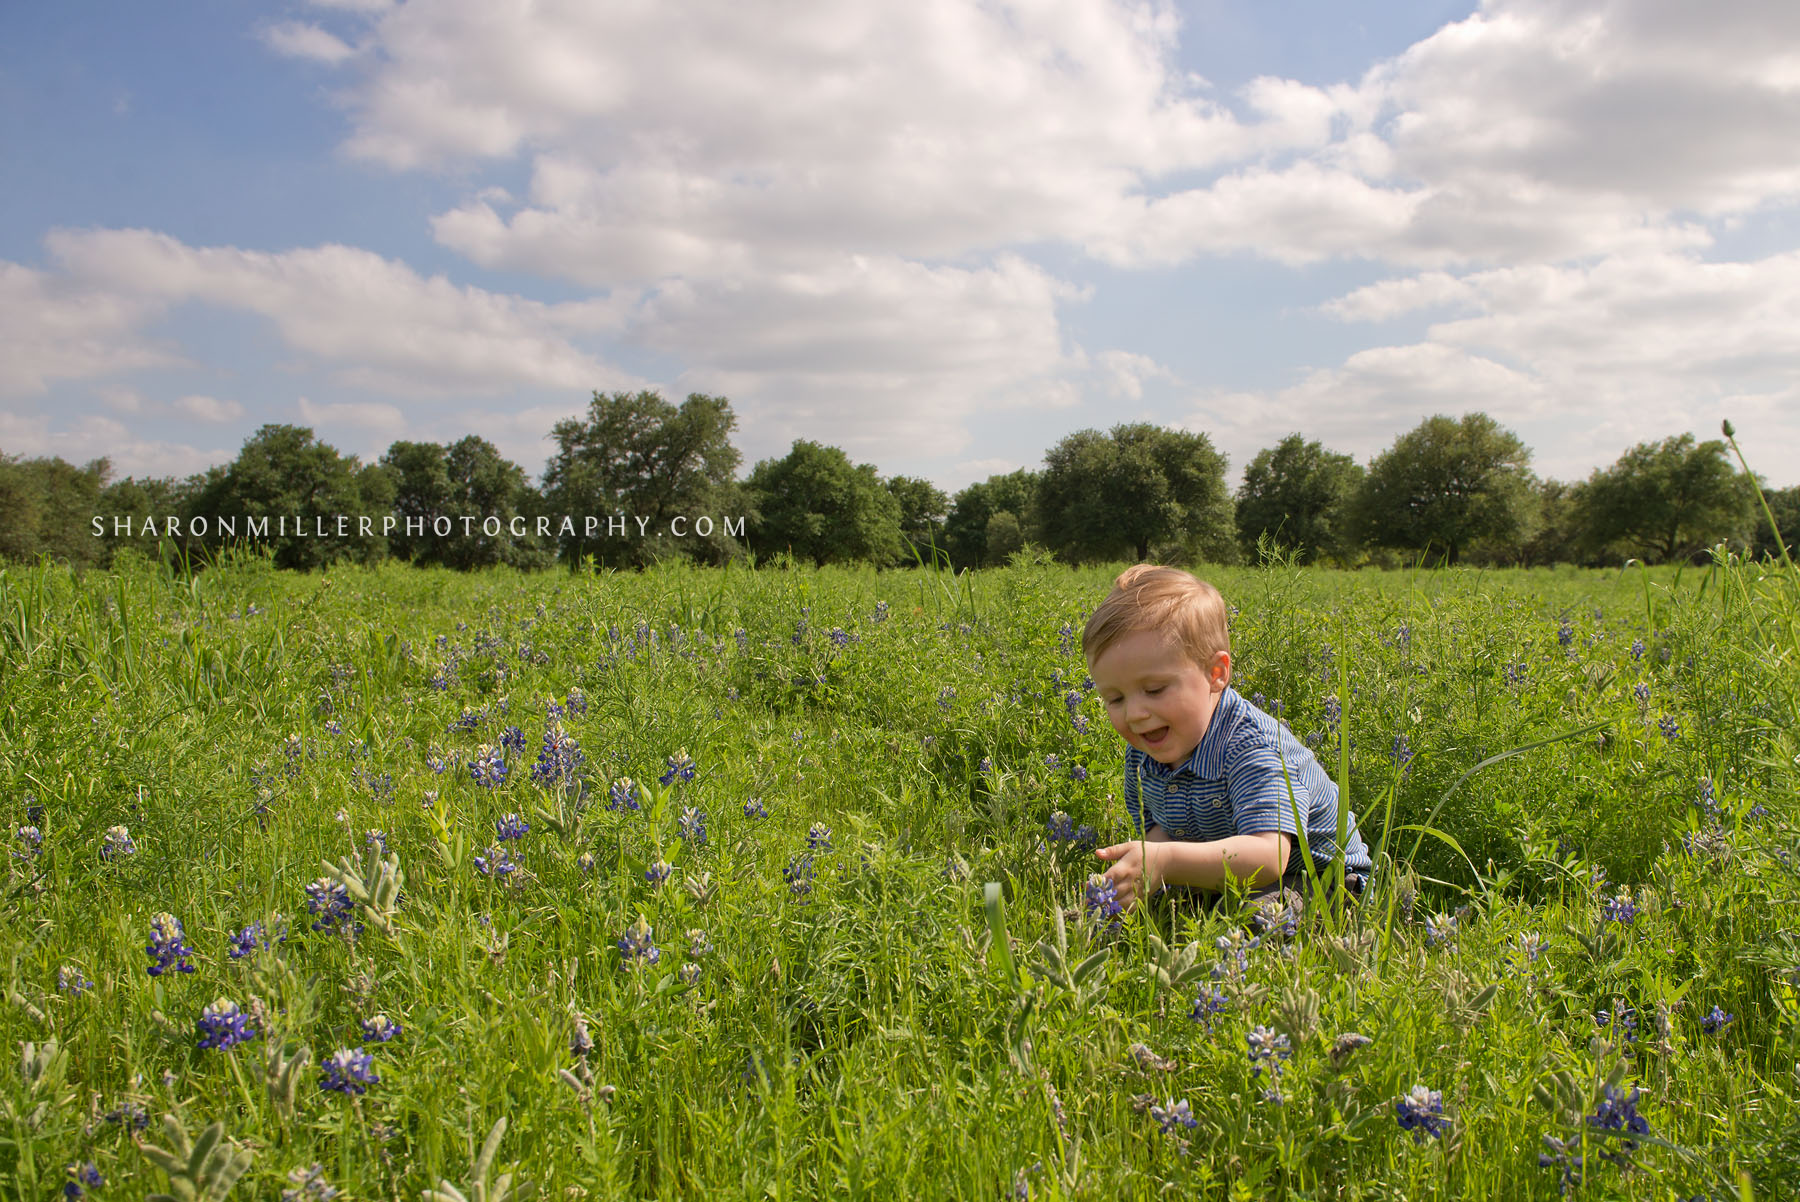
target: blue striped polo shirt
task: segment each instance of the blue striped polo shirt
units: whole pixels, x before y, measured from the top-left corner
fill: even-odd
[[[1320,869],[1335,862],[1339,791],[1315,756],[1287,727],[1228,687],[1223,690],[1207,730],[1190,757],[1175,766],[1166,766],[1134,747],[1126,749],[1124,799],[1134,832],[1139,827],[1142,802],[1148,801],[1148,823],[1160,826],[1173,840],[1212,841],[1235,835],[1278,831],[1296,834],[1295,807],[1304,818],[1307,844]],[[1352,813],[1349,819],[1345,870],[1369,872],[1373,862]]]

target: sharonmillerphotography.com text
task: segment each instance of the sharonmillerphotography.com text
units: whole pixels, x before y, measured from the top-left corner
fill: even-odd
[[[566,538],[590,539],[638,537],[709,538],[716,533],[735,538],[745,537],[744,516],[678,515],[663,522],[641,515],[486,516],[436,516],[314,515],[153,517],[93,516],[90,526],[95,537],[239,538],[260,539],[297,537],[340,538],[402,535],[409,538],[462,536]]]

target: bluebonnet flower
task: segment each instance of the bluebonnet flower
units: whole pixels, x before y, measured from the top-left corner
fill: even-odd
[[[1633,691],[1634,698],[1641,704],[1647,703],[1650,695],[1650,688],[1648,684],[1644,682],[1640,682],[1634,686]]]
[[[1069,815],[1065,811],[1058,810],[1053,812],[1045,824],[1047,833],[1051,839],[1062,841],[1073,841],[1075,837],[1075,825]]]
[[[1636,1009],[1625,1005],[1616,998],[1611,1007],[1597,1010],[1595,1014],[1595,1023],[1598,1028],[1605,1029],[1611,1026],[1626,1042],[1635,1042],[1637,1038],[1638,1022]]]
[[[846,646],[851,640],[851,636],[840,627],[833,627],[829,633],[828,637],[833,644],[840,648]]]
[[[1192,1129],[1198,1126],[1198,1120],[1193,1117],[1189,1103],[1186,1099],[1177,1100],[1169,1099],[1166,1105],[1161,1104],[1153,1105],[1150,1110],[1151,1116],[1158,1124],[1163,1134],[1173,1134],[1178,1126]]]
[[[1268,699],[1261,691],[1254,691],[1250,699],[1251,703],[1255,708],[1262,710],[1267,710]]]
[[[383,830],[372,828],[365,832],[365,843],[371,847],[378,858],[386,855],[388,850],[386,840],[387,836]]]
[[[576,863],[579,870],[585,875],[593,871],[597,862],[595,857],[591,851],[584,851],[577,859]]]
[[[260,947],[269,947],[263,922],[255,921],[235,933],[229,940],[228,955],[233,960],[241,959],[253,954]]]
[[[940,691],[937,696],[937,701],[940,711],[949,712],[956,697],[957,693],[954,687],[946,685]]]
[[[297,1167],[289,1171],[287,1178],[291,1188],[283,1190],[280,1196],[282,1202],[329,1202],[337,1196],[338,1190],[324,1179],[322,1165],[316,1162],[308,1168]]]
[[[1090,727],[1089,718],[1079,710],[1084,697],[1080,690],[1071,690],[1066,695],[1064,699],[1066,709],[1073,727],[1080,734],[1086,734]]]
[[[1257,1025],[1246,1034],[1247,1052],[1252,1065],[1252,1077],[1259,1077],[1266,1064],[1272,1077],[1278,1077],[1283,1062],[1291,1056],[1292,1050],[1288,1036],[1277,1032],[1268,1026]]]
[[[1261,936],[1250,937],[1240,928],[1232,928],[1227,935],[1219,936],[1215,942],[1216,949],[1231,959],[1232,966],[1228,969],[1223,962],[1216,964],[1213,975],[1215,980],[1227,975],[1242,975],[1248,969],[1248,953],[1260,946]]]
[[[659,885],[665,882],[672,873],[672,865],[665,860],[657,859],[648,865],[645,871],[645,880],[654,885]]]
[[[1253,912],[1252,921],[1260,933],[1276,932],[1286,939],[1296,934],[1299,916],[1294,907],[1283,895],[1277,894],[1260,903]]]
[[[385,802],[392,796],[394,789],[392,773],[377,774],[371,771],[366,773],[360,768],[353,768],[351,774],[353,780],[366,789],[375,800]]]
[[[563,707],[569,715],[582,716],[586,714],[588,706],[587,698],[583,690],[578,687],[571,687]]]
[[[1643,639],[1634,639],[1630,647],[1630,653],[1633,661],[1640,661],[1646,649]]]
[[[810,853],[790,858],[789,863],[782,873],[793,896],[804,901],[808,898],[812,891],[815,872],[813,858]]]
[[[80,968],[70,965],[64,965],[59,968],[57,989],[61,992],[69,993],[78,996],[93,988],[93,982],[85,977]]]
[[[608,810],[617,811],[637,811],[641,809],[640,792],[635,782],[630,777],[622,777],[613,783],[609,790]]]
[[[753,819],[762,819],[767,817],[767,810],[760,798],[751,796],[744,804],[743,810],[746,818]]]
[[[1565,616],[1560,623],[1558,633],[1558,643],[1565,648],[1570,647],[1574,640],[1574,631],[1571,621]]]
[[[17,828],[17,837],[26,849],[22,852],[14,852],[15,857],[22,858],[33,858],[42,853],[42,835],[40,829],[34,825],[24,825]],[[103,848],[102,855],[106,853]]]
[[[1746,819],[1754,821],[1766,817],[1769,811],[1766,806],[1759,802],[1754,804],[1746,811],[1745,815]]]
[[[84,1196],[87,1189],[97,1189],[103,1187],[105,1183],[104,1178],[94,1161],[87,1161],[79,1164],[69,1164],[66,1169],[68,1179],[63,1188],[64,1197],[71,1202]]]
[[[1201,988],[1190,1011],[1190,1018],[1198,1022],[1204,1022],[1210,1031],[1212,1028],[1215,1016],[1227,1009],[1230,1003],[1228,995],[1216,986],[1210,985]]]
[[[1360,1049],[1373,1043],[1373,1038],[1354,1032],[1345,1032],[1335,1038],[1329,1051],[1329,1055],[1333,1069],[1341,1069],[1350,1056]]]
[[[702,929],[689,929],[686,934],[688,942],[688,958],[696,961],[702,959],[711,954],[714,948],[706,931]]]
[[[832,831],[821,822],[813,822],[809,828],[807,842],[809,849],[815,851],[830,851]]]
[[[1667,741],[1673,742],[1679,737],[1680,729],[1678,721],[1671,715],[1664,714],[1659,720],[1658,727]]]
[[[108,860],[129,856],[135,853],[136,847],[126,827],[122,825],[113,825],[105,833],[100,851],[101,859]]]
[[[1323,705],[1323,715],[1328,729],[1335,731],[1342,719],[1342,706],[1336,694],[1328,695]]]
[[[1648,1135],[1650,1130],[1647,1120],[1638,1113],[1637,1106],[1642,1091],[1634,1085],[1628,1096],[1616,1086],[1606,1085],[1594,1114],[1587,1116],[1587,1126],[1598,1129],[1628,1132],[1632,1134]],[[1601,1158],[1622,1166],[1628,1161],[1628,1155],[1639,1147],[1637,1140],[1626,1138],[1619,1142],[1620,1152],[1601,1152]]]
[[[1519,949],[1525,956],[1527,963],[1536,962],[1546,946],[1546,940],[1539,934],[1535,932],[1522,932],[1519,937]]]
[[[552,720],[546,727],[540,751],[531,773],[533,781],[541,785],[547,785],[574,780],[577,768],[584,762],[585,756],[573,737],[568,734],[559,722]]]
[[[871,616],[873,621],[877,623],[886,621],[889,616],[889,602],[882,600],[876,603],[874,610]]]
[[[1717,818],[1721,811],[1716,799],[1713,784],[1710,777],[1701,777],[1699,783],[1699,792],[1698,803],[1709,818]]]
[[[683,748],[667,759],[667,771],[659,778],[659,783],[665,786],[678,781],[683,782],[692,781],[697,773],[693,762]]]
[[[1390,754],[1393,763],[1404,771],[1409,771],[1409,764],[1415,753],[1410,747],[1406,734],[1398,734],[1394,738]]]
[[[251,1024],[250,1016],[244,1013],[237,1004],[223,997],[204,1008],[196,1024],[199,1036],[198,1047],[202,1049],[214,1048],[227,1049],[257,1037],[257,1032]]]
[[[1603,920],[1623,926],[1630,926],[1641,911],[1631,897],[1629,891],[1622,891],[1602,905]]]
[[[1108,877],[1097,873],[1089,876],[1085,888],[1084,903],[1086,914],[1097,923],[1103,924],[1109,929],[1117,929],[1124,905],[1117,898],[1116,884]]]
[[[992,772],[992,765],[990,757],[984,756],[978,761],[977,768],[977,772],[981,775],[986,776]]]
[[[364,1042],[372,1042],[387,1043],[402,1034],[403,1029],[401,1024],[388,1018],[385,1014],[379,1013],[361,1022],[362,1038]]]
[[[323,1091],[334,1091],[349,1095],[362,1095],[370,1085],[379,1083],[380,1078],[374,1071],[374,1062],[371,1054],[360,1049],[345,1048],[338,1050],[322,1062],[320,1086]]]
[[[497,839],[502,842],[523,838],[531,829],[529,824],[519,813],[508,813],[496,820],[496,831]]]
[[[508,766],[504,757],[504,749],[485,744],[478,746],[475,759],[470,763],[471,776],[476,784],[489,788],[495,788],[504,783],[508,772]]]
[[[552,697],[543,698],[546,722],[558,722],[564,715],[563,705]]]
[[[1044,764],[1048,770],[1055,771],[1061,762],[1056,754],[1052,753],[1044,756]]]
[[[460,716],[447,725],[447,733],[472,730],[477,728],[485,716],[483,712],[476,711],[469,707],[463,707]]]
[[[616,942],[621,955],[621,968],[628,969],[658,963],[661,951],[654,945],[652,928],[640,914],[636,921]]]
[[[1503,667],[1504,682],[1509,686],[1516,686],[1523,682],[1527,674],[1528,666],[1523,662],[1516,662]]]
[[[1566,1141],[1546,1134],[1542,1139],[1549,1151],[1538,1154],[1539,1167],[1555,1167],[1559,1169],[1559,1188],[1565,1194],[1572,1188],[1578,1188],[1583,1184],[1585,1169],[1584,1159],[1578,1150],[1581,1142],[1577,1137]]]
[[[677,830],[678,836],[699,849],[708,846],[708,835],[705,823],[705,812],[694,807],[684,807],[678,819]]]
[[[1701,1025],[1704,1032],[1710,1035],[1722,1031],[1725,1026],[1735,1020],[1735,1016],[1722,1010],[1719,1006],[1715,1005],[1708,1014],[1701,1019]]]
[[[317,916],[311,927],[313,931],[344,929],[354,910],[354,904],[349,896],[345,885],[328,877],[320,877],[306,887],[308,911]]]
[[[1441,1091],[1429,1090],[1422,1084],[1416,1084],[1410,1092],[1395,1100],[1396,1117],[1402,1130],[1411,1132],[1416,1143],[1423,1143],[1427,1137],[1441,1138],[1450,1121],[1443,1116]]]
[[[485,853],[473,856],[472,865],[477,873],[504,880],[519,869],[520,865],[512,859],[508,850],[499,844],[494,844]]]
[[[1427,916],[1425,921],[1427,947],[1436,947],[1441,945],[1453,946],[1458,932],[1458,918],[1454,915],[1441,915]]]
[[[1074,630],[1070,624],[1066,623],[1058,628],[1059,647],[1062,655],[1067,656],[1073,654],[1075,642]]]
[[[153,962],[148,968],[148,974],[155,977],[171,969],[184,973],[193,973],[195,969],[188,959],[195,951],[184,942],[185,936],[182,922],[170,913],[162,912],[152,917],[150,940],[145,949]]]
[[[522,754],[526,745],[526,738],[522,729],[516,725],[508,725],[503,729],[500,739],[500,746],[506,750]]]

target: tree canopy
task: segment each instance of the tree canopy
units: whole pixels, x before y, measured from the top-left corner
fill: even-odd
[[[1092,429],[1070,434],[1048,452],[1038,494],[1038,518],[1049,546],[1063,558],[1076,562],[1122,558],[1149,559],[1153,548],[1163,547],[1212,556],[1233,544],[1232,510],[1224,482],[1227,460],[1203,434],[1139,423],[1116,425],[1108,435]]]
[[[1005,557],[1022,546],[1036,526],[1036,500],[1040,474],[1025,468],[1009,473],[992,475],[987,480],[969,485],[957,493],[945,522],[944,537],[953,567],[960,569],[1004,562]],[[1004,546],[990,546],[990,530],[1000,531]]]
[[[752,546],[763,556],[783,551],[816,564],[862,561],[884,566],[897,560],[902,550],[900,501],[882,483],[873,465],[853,465],[843,450],[807,440],[796,440],[785,458],[760,460],[746,482],[760,519],[752,523]]]
[[[586,417],[557,422],[550,435],[557,447],[543,475],[544,502],[551,515],[575,518],[574,533],[559,533],[560,553],[572,567],[588,554],[611,566],[639,566],[672,553],[719,561],[739,550],[720,519],[739,516],[743,501],[733,479],[741,457],[729,439],[737,423],[727,399],[691,393],[679,409],[650,390],[634,394],[594,392]],[[702,515],[715,519],[710,536],[695,531],[681,539],[662,537],[676,517],[695,525]],[[624,534],[613,533],[606,519],[624,515]],[[590,537],[583,518],[601,518],[598,532]]]
[[[1697,442],[1692,434],[1685,434],[1639,444],[1624,453],[1609,469],[1597,469],[1578,490],[1577,501],[1587,541],[1595,550],[1614,549],[1658,563],[1690,556],[1724,539],[1751,537],[1754,496],[1749,482],[1734,471],[1724,441]]]
[[[1428,418],[1373,460],[1353,503],[1357,533],[1366,544],[1441,555],[1451,564],[1478,542],[1517,540],[1526,533],[1533,507],[1530,453],[1517,436],[1478,411],[1457,419],[1442,415]]]
[[[446,447],[436,443],[397,441],[391,445],[381,461],[394,483],[393,512],[399,523],[389,542],[391,553],[421,566],[439,565],[463,570],[500,565],[528,568],[547,566],[551,558],[550,548],[540,545],[528,521],[541,506],[521,467],[505,459],[490,442],[471,434]],[[525,537],[514,537],[513,520],[527,518]],[[499,533],[491,533],[490,518],[499,521]]]
[[[187,519],[205,518],[210,531],[204,541],[217,544],[228,540],[217,532],[220,519],[269,519],[268,544],[277,567],[310,569],[343,559],[372,563],[387,553],[379,522],[387,515],[393,497],[391,476],[375,465],[363,467],[355,456],[347,456],[317,439],[311,429],[287,424],[266,424],[249,438],[233,463],[206,473]],[[358,519],[366,516],[374,520],[373,533],[363,533]]]
[[[1350,501],[1365,473],[1351,456],[1328,451],[1317,441],[1308,441],[1295,432],[1273,447],[1260,451],[1246,468],[1244,479],[1236,494],[1236,531],[1246,555],[1254,555],[1260,540],[1266,537],[1282,547],[1291,548],[1302,562],[1311,562],[1323,555],[1340,555],[1350,549],[1346,525]]]

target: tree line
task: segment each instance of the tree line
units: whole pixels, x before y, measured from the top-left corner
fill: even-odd
[[[269,424],[251,436],[233,461],[185,478],[113,479],[106,459],[76,467],[57,458],[0,457],[0,559],[105,565],[123,548],[200,562],[254,533],[282,568],[397,558],[420,566],[545,568],[555,564],[637,568],[671,556],[711,563],[786,555],[799,562],[944,563],[960,568],[994,565],[1035,547],[1065,562],[1140,561],[1242,563],[1277,551],[1308,563],[1391,566],[1418,561],[1488,565],[1617,564],[1629,556],[1659,563],[1701,557],[1721,541],[1761,556],[1780,550],[1750,481],[1734,469],[1725,443],[1684,434],[1639,444],[1577,483],[1537,478],[1523,442],[1484,413],[1429,417],[1364,465],[1296,432],[1255,455],[1235,492],[1226,485],[1227,460],[1206,435],[1139,422],[1069,434],[1048,451],[1041,467],[998,474],[949,496],[926,479],[882,475],[834,447],[803,439],[740,478],[735,416],[727,399],[693,393],[678,407],[653,392],[595,394],[584,416],[557,423],[549,435],[556,448],[538,482],[478,435],[447,444],[398,440],[373,464],[339,452],[302,426]],[[1800,528],[1800,487],[1765,493],[1791,551]]]

